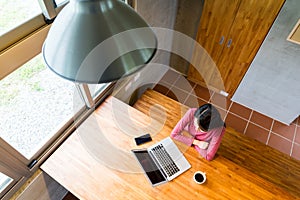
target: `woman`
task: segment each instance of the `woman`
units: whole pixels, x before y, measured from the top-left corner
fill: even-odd
[[[221,118],[220,114],[214,106],[210,104],[205,104],[197,108],[193,108],[189,109],[181,120],[177,124],[174,128],[171,133],[171,137],[188,145],[191,146],[193,145],[195,149],[199,152],[202,157],[209,161],[213,159],[218,149],[221,142],[222,137],[225,132],[225,124]],[[181,132],[184,130],[188,131],[193,137],[184,136]]]

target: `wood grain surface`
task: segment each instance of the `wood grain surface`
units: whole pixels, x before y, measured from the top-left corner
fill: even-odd
[[[232,97],[240,82],[244,76],[278,14],[285,0],[206,0],[204,6],[197,34],[197,42],[207,51],[207,55],[197,49],[194,52],[193,59],[197,66],[190,65],[188,75],[189,79],[216,91],[221,90],[225,90]],[[211,59],[207,58],[209,54]],[[215,69],[214,64],[216,65],[217,69]],[[201,74],[197,73],[201,70]]]
[[[163,98],[144,101],[146,94],[135,104],[135,108],[128,105],[111,96],[107,98],[83,124],[44,162],[41,168],[48,174],[73,194],[80,199],[173,199],[288,199],[296,199],[289,192],[231,161],[220,154],[215,160],[209,162],[199,156],[194,149],[175,142],[192,166],[189,170],[170,182],[155,187],[151,186],[137,163],[130,152],[131,148],[142,148],[150,145],[168,136],[173,126],[187,108],[179,103],[153,92],[149,96]],[[154,141],[140,146],[135,146],[133,138],[146,132],[150,133]],[[201,186],[193,182],[193,174],[199,170],[207,173],[207,182]],[[143,111],[138,110],[140,105]]]
[[[227,126],[226,133],[222,140],[222,142],[217,154],[237,164],[241,168],[246,169],[268,181],[282,188],[295,196],[295,199],[300,199],[300,162],[281,152],[254,139],[248,137],[235,131],[235,130]],[[153,90],[148,90],[136,103],[134,107],[145,113],[154,105],[161,104],[167,112],[179,116],[181,115],[178,108],[179,104],[185,110],[187,107]],[[170,126],[175,126],[177,119],[172,121],[170,118]],[[170,104],[164,104],[165,101],[173,102],[173,106],[167,106]]]

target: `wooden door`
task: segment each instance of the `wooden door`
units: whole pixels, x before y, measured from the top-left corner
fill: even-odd
[[[225,89],[228,94],[232,96],[239,84],[256,54],[273,23],[285,0],[242,0],[234,21],[232,25],[224,48],[222,54],[217,62],[217,65],[225,85]],[[216,75],[212,76],[216,78]]]
[[[200,23],[197,34],[197,41],[207,52],[215,63],[221,54],[226,40],[235,17],[241,0],[205,0],[203,11],[200,19]],[[203,53],[194,52],[193,59],[197,60],[198,59],[202,61],[197,62],[197,68],[201,66],[201,73],[206,75],[206,80],[210,82],[212,77],[213,71],[207,63],[207,59],[200,59]],[[189,79],[198,82],[204,82],[203,78],[198,72],[192,64],[189,69],[188,76]]]

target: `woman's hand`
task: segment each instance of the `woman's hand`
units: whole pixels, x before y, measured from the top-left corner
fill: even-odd
[[[207,149],[209,144],[208,142],[198,140],[194,139],[193,144],[198,146],[199,148],[203,149]]]

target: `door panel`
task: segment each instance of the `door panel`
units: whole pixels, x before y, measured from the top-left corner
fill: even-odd
[[[245,1],[241,1],[241,3],[233,24],[231,28],[230,33],[227,40],[232,39],[232,44],[228,47],[224,47],[222,55],[217,63],[219,67],[222,77],[225,83],[225,89],[229,94],[233,94],[255,56],[279,11],[285,0],[249,0]]]
[[[197,41],[207,52],[215,63],[219,58],[222,52],[228,34],[233,22],[239,6],[241,0],[205,0],[204,7],[202,15],[200,19],[200,23],[197,36]],[[213,71],[210,66],[207,62],[207,59],[199,58],[204,55],[199,53],[195,51],[193,60],[197,60],[197,64],[201,69],[201,73],[206,75],[206,81],[210,82],[212,77]],[[193,67],[195,66],[190,66],[188,77],[188,79],[205,82],[201,76],[198,72],[199,71]]]

